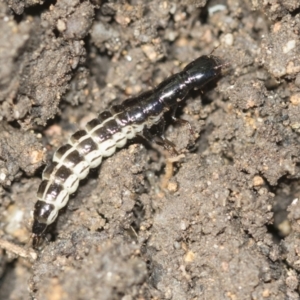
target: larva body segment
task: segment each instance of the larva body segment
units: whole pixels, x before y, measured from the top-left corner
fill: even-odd
[[[41,236],[45,231],[48,225],[54,222],[57,217],[59,210],[65,206],[69,200],[69,196],[77,190],[80,180],[84,179],[88,174],[90,169],[97,167],[101,164],[103,158],[113,155],[117,148],[121,148],[126,144],[127,140],[131,139],[142,133],[146,129],[157,123],[162,119],[164,112],[168,111],[171,107],[176,107],[179,101],[183,99],[191,89],[205,85],[206,83],[220,75],[222,66],[219,58],[212,56],[202,56],[197,59],[186,66],[183,71],[173,75],[168,78],[151,91],[148,91],[134,98],[125,100],[121,105],[114,106],[108,111],[103,112],[96,118],[87,123],[84,130],[79,130],[70,137],[68,143],[57,150],[53,157],[53,161],[46,166],[42,176],[42,180],[37,193],[38,200],[35,205],[34,210],[34,221],[32,230],[34,238],[33,241],[34,247],[38,244]]]

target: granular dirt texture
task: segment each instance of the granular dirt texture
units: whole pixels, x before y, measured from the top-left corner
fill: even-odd
[[[300,145],[300,1],[220,1],[166,0],[136,1],[64,0],[58,1],[6,0],[0,2],[0,274],[0,299],[175,299],[291,299],[300,299],[299,273],[300,269]],[[223,59],[223,75],[202,89],[191,91],[177,111],[176,117],[190,121],[194,134],[185,126],[172,122],[170,114],[166,116],[166,137],[177,146],[178,157],[173,157],[159,146],[138,138],[131,141],[114,155],[104,160],[99,169],[91,171],[48,232],[47,238],[39,250],[31,249],[32,212],[43,167],[59,146],[64,144],[70,135],[102,111],[130,97],[152,88],[196,58],[211,53]]]

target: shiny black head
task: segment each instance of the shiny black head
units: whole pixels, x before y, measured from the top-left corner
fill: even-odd
[[[190,88],[194,88],[203,86],[210,81],[218,77],[221,73],[222,66],[224,66],[219,58],[215,56],[210,55],[208,56],[202,56],[198,58],[186,66],[183,71],[187,75],[186,82]]]
[[[33,236],[33,240],[32,245],[33,243],[33,248],[38,248],[38,245],[39,247],[41,241],[43,238],[44,233],[47,227],[47,224],[38,222],[39,221],[35,220],[34,221],[32,229]]]

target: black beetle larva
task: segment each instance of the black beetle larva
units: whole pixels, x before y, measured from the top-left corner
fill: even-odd
[[[84,130],[79,130],[71,136],[67,144],[59,148],[55,153],[52,161],[46,167],[42,176],[42,180],[37,193],[38,199],[34,208],[34,221],[32,229],[33,237],[33,247],[37,246],[48,225],[56,220],[59,210],[67,204],[70,194],[74,193],[78,187],[80,181],[88,175],[90,169],[100,165],[103,157],[108,157],[115,153],[116,149],[124,146],[128,140],[138,135],[149,136],[149,128],[163,119],[164,113],[172,108],[176,108],[179,101],[183,100],[189,91],[194,88],[199,88],[220,75],[223,64],[217,56],[202,56],[190,63],[180,72],[169,77],[152,90],[141,94],[134,98],[127,99],[120,105],[112,106],[110,110],[100,113],[98,117],[87,123]]]

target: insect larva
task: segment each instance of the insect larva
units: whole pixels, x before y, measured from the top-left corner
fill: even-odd
[[[220,75],[222,66],[221,61],[218,57],[210,55],[200,57],[189,64],[180,72],[169,77],[152,90],[144,93],[136,97],[125,100],[121,105],[113,106],[110,110],[100,113],[98,117],[87,123],[84,130],[79,130],[71,136],[67,144],[59,148],[54,154],[53,161],[48,164],[44,170],[37,195],[38,199],[34,208],[34,221],[32,229],[33,237],[33,247],[37,246],[48,225],[56,220],[59,210],[67,204],[70,195],[76,191],[80,181],[88,175],[90,169],[100,165],[104,157],[108,157],[115,153],[116,149],[124,146],[128,140],[138,135],[149,137],[149,128],[163,120],[163,114],[172,108],[176,109],[179,101],[183,100],[189,91],[194,88],[199,88]]]

